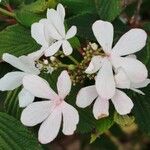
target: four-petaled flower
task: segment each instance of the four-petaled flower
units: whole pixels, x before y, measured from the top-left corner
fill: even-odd
[[[29,75],[24,77],[23,82],[24,88],[29,91],[35,96],[40,98],[47,99],[49,100],[47,100],[39,102],[35,102],[26,107],[23,111],[21,117],[21,121],[24,125],[29,126],[34,126],[42,122],[43,122],[40,127],[38,137],[39,135],[39,141],[44,144],[50,142],[54,139],[55,139],[60,129],[61,123],[63,118],[63,133],[66,135],[72,135],[74,132],[79,121],[79,116],[77,111],[74,107],[64,101],[65,98],[69,93],[71,89],[71,81],[67,71],[63,71],[58,78],[57,85],[58,94],[57,94],[50,88],[48,82],[43,79],[35,75]]]
[[[5,91],[14,90],[16,88],[17,88],[22,85],[22,83],[23,77],[29,74],[33,74],[36,75],[40,74],[40,72],[35,66],[35,64],[33,60],[26,56],[22,56],[18,58],[10,54],[6,53],[4,53],[2,58],[3,60],[11,65],[16,68],[22,71],[15,71],[8,73],[3,77],[0,80],[0,89],[1,91]],[[34,96],[29,92],[25,89],[23,88],[19,94],[19,103],[20,107],[24,107],[33,102],[34,98]]]
[[[65,16],[65,10],[63,6],[64,5],[58,4],[57,6],[57,10],[52,9],[48,9],[47,12],[47,17],[46,19],[42,19],[38,22],[40,23],[34,23],[31,28],[31,34],[34,39],[41,45],[42,45],[42,48],[38,51],[31,54],[30,55],[30,56],[35,58],[36,59],[40,57],[44,54],[46,55],[44,56],[51,56],[55,54],[60,48],[62,44],[62,48],[65,55],[69,55],[72,53],[73,49],[69,42],[67,40],[75,36],[77,30],[76,26],[72,26],[66,33],[64,22]]]
[[[85,72],[91,74],[96,72],[99,71],[96,77],[96,88],[98,93],[101,97],[105,99],[109,99],[113,97],[115,95],[116,89],[115,81],[113,75],[113,70],[117,69],[121,67],[125,72],[129,79],[133,84],[142,82],[146,79],[148,74],[145,65],[136,59],[133,58],[125,55],[127,55],[132,54],[140,50],[145,46],[147,35],[145,31],[141,29],[132,29],[123,35],[114,47],[112,49],[113,37],[113,27],[111,23],[99,20],[94,23],[92,27],[93,31],[94,34],[98,42],[101,46],[105,54],[105,57],[98,56],[94,56]],[[122,57],[122,56],[126,56],[127,57]]]

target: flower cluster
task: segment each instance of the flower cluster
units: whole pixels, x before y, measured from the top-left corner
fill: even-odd
[[[39,130],[38,137],[39,141],[44,144],[48,143],[55,139],[61,127],[61,122],[63,122],[62,132],[66,135],[72,135],[76,129],[79,122],[79,115],[77,110],[71,105],[65,101],[71,90],[71,86],[85,81],[86,79],[95,81],[95,85],[91,85],[81,88],[77,95],[76,104],[79,107],[84,108],[90,105],[95,100],[93,107],[93,114],[96,119],[98,119],[109,116],[109,100],[111,100],[116,110],[120,115],[124,115],[130,113],[134,105],[131,99],[122,90],[126,88],[143,95],[145,94],[139,89],[147,86],[150,82],[148,78],[148,72],[144,64],[137,59],[134,53],[140,51],[146,44],[147,35],[143,29],[132,29],[122,36],[112,49],[114,29],[111,23],[105,21],[99,20],[93,24],[92,29],[98,44],[90,42],[87,47],[82,49],[82,54],[83,58],[81,62],[79,62],[72,56],[73,48],[69,42],[77,33],[77,27],[73,26],[66,32],[65,19],[65,8],[60,4],[58,4],[57,9],[47,9],[47,18],[42,19],[38,22],[33,24],[31,28],[31,34],[37,43],[41,45],[41,49],[26,56],[22,56],[18,58],[10,54],[3,54],[3,60],[19,70],[8,73],[0,79],[0,91],[10,91],[21,86],[23,87],[18,96],[19,98],[19,107],[25,107],[21,115],[21,122],[27,126],[34,126],[41,123]],[[40,76],[43,71],[48,74],[53,72],[53,70],[60,68],[58,67],[65,68],[58,77],[57,84],[57,94],[49,85],[49,83]],[[75,64],[64,64],[64,56],[71,60]],[[42,100],[34,102],[35,97],[39,98]]]

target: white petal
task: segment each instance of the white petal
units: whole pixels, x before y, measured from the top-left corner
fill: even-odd
[[[113,38],[113,27],[111,23],[109,22],[104,21],[100,20],[98,21],[97,21],[93,24],[92,29],[95,36],[97,40],[102,47],[105,53],[109,53],[112,48]]]
[[[79,116],[78,112],[74,107],[70,105],[65,102],[64,101],[62,113],[63,113],[63,133],[66,135],[72,135],[76,129],[77,125],[79,121]]]
[[[57,11],[61,17],[62,21],[64,21],[65,17],[65,9],[62,4],[59,3],[57,6]]]
[[[65,28],[64,23],[61,17],[62,17],[58,12],[53,9],[48,9],[47,13],[47,17],[50,22],[54,27],[56,31],[60,34],[62,38],[65,38]]]
[[[85,73],[90,74],[96,73],[101,67],[102,66],[101,62],[102,64],[102,57],[100,56],[94,56],[94,58],[93,56],[89,65],[85,71]]]
[[[130,88],[130,81],[126,74],[122,68],[118,68],[117,70],[117,74],[114,76],[116,84],[116,86],[117,88],[128,89]]]
[[[25,107],[32,103],[34,100],[34,96],[29,92],[25,89],[23,88],[19,94],[18,96],[19,100],[19,106],[21,107]]]
[[[145,45],[146,43],[147,35],[145,31],[141,29],[132,29],[126,33],[122,36],[118,42],[114,47],[112,51],[113,51],[113,53],[117,55],[122,56],[134,53],[141,50]]]
[[[109,116],[109,100],[103,99],[102,99],[99,97],[98,97],[95,102],[93,108],[93,112],[95,119],[98,119]]]
[[[139,94],[144,95],[145,95],[145,93],[138,89],[132,88],[131,89],[131,90]]]
[[[71,80],[69,75],[67,71],[63,71],[58,78],[57,85],[58,95],[63,99],[70,93],[71,89]]]
[[[44,24],[43,24],[39,22],[40,23],[33,23],[31,27],[31,36],[35,39],[37,43],[43,46],[44,45],[48,45],[48,44],[45,37],[44,28]]]
[[[117,112],[121,115],[125,115],[130,113],[132,108],[133,108],[133,104],[134,105],[131,99],[123,92],[119,90],[116,90],[116,92],[115,96],[111,99]]]
[[[102,66],[96,77],[96,89],[99,95],[104,99],[109,99],[113,97],[115,93],[115,84],[112,68],[112,66],[109,60],[107,59],[105,59],[102,64]]]
[[[75,36],[77,32],[77,27],[76,26],[72,26],[67,32],[66,37],[66,39],[69,39]]]
[[[87,86],[89,87],[85,87],[80,90],[77,96],[76,103],[77,106],[83,108],[84,108],[90,105],[98,95],[97,91],[96,90],[95,86]]]
[[[66,40],[64,40],[62,46],[63,51],[66,56],[70,55],[72,53],[73,49],[70,43]]]
[[[133,83],[132,82],[131,87],[136,88],[143,88],[147,86],[149,83],[150,85],[150,79],[147,79],[142,82],[138,83]]]
[[[4,53],[2,59],[6,62],[18,69],[28,73],[33,73],[38,74],[40,73],[38,69],[35,67],[34,62],[34,61],[30,59],[30,58],[26,56],[22,56],[18,58],[10,54],[6,53]]]
[[[0,79],[0,90],[2,91],[6,91],[13,90],[18,87],[22,85],[22,82],[23,78],[26,74],[24,72],[14,71],[16,72],[11,72],[6,74],[5,76]]]
[[[24,77],[23,80],[23,84],[24,88],[30,92],[30,93],[36,97],[48,99],[54,100],[58,98],[57,94],[51,89],[47,81],[43,79],[42,78],[35,75],[28,75]]]
[[[35,102],[26,107],[23,111],[21,115],[21,121],[24,125],[29,126],[34,126],[40,123],[46,119],[50,114],[54,108],[54,103],[51,101],[43,101],[41,102]]]
[[[132,82],[137,83],[142,82],[147,78],[148,74],[148,72],[145,65],[136,59],[131,58],[127,57],[112,57],[112,62],[115,68],[117,68],[122,67],[125,72],[130,80]]]
[[[39,58],[43,56],[44,52],[47,48],[42,47],[41,49],[36,51],[29,54],[28,55],[29,58],[35,61],[39,59]]]
[[[62,41],[58,41],[54,43],[46,50],[45,51],[45,55],[46,57],[54,55],[60,48],[62,44]]]
[[[45,144],[46,144],[54,140],[58,134],[60,128],[62,116],[61,111],[56,108],[50,115],[42,124],[39,130],[38,137],[38,138],[40,142],[40,143]]]

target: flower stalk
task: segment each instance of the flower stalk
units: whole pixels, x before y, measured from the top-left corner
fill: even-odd
[[[15,14],[6,10],[2,8],[0,8],[0,13],[5,14],[3,15],[9,16],[15,18]]]

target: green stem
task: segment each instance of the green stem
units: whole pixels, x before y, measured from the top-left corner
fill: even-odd
[[[73,56],[69,55],[70,56],[66,56],[71,60],[77,65],[79,65],[79,63]]]
[[[59,63],[59,67],[61,67],[68,68],[69,66],[69,65],[61,63]]]
[[[8,11],[2,8],[0,8],[0,13],[5,14],[3,15],[9,16],[15,18],[15,14]]]

